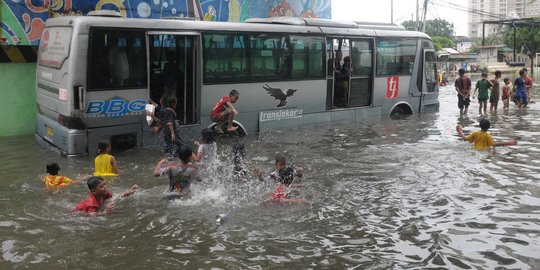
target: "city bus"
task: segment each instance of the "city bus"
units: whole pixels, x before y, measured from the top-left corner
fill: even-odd
[[[99,140],[126,141],[140,147],[157,141],[145,121],[145,106],[152,100],[157,103],[163,94],[176,96],[178,100],[176,110],[181,136],[185,139],[193,138],[204,128],[216,125],[210,119],[210,112],[217,102],[235,88],[241,95],[235,106],[239,112],[234,123],[240,135],[270,130],[334,122],[357,122],[376,117],[388,117],[394,114],[419,114],[431,108],[439,109],[438,90],[435,52],[430,37],[423,33],[407,31],[396,25],[378,23],[338,22],[329,20],[285,17],[250,19],[243,23],[213,22],[172,19],[141,19],[117,17],[108,13],[96,13],[85,16],[70,16],[47,19],[39,48],[36,72],[37,116],[36,137],[38,141],[67,155],[93,154]]]

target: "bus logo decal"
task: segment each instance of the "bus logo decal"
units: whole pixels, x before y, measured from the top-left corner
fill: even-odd
[[[88,114],[92,114],[96,117],[109,117],[116,118],[128,115],[141,115],[145,108],[146,102],[145,100],[136,100],[130,101],[120,97],[115,97],[105,101],[98,100],[89,102],[86,112]]]
[[[392,77],[387,77],[387,85],[386,98],[389,99],[397,99],[399,96],[399,77],[397,76],[390,76]]]
[[[298,90],[296,89],[288,89],[286,94],[281,90],[283,89],[270,87],[267,83],[263,87],[268,93],[270,96],[275,98],[275,99],[280,101],[280,103],[275,107],[282,107],[286,105],[288,101],[287,98],[293,96],[293,94]]]

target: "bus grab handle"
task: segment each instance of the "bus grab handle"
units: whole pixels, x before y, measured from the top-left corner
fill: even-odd
[[[80,86],[78,88],[78,93],[79,101],[78,99],[79,105],[80,110],[84,110],[85,109],[84,106],[85,102],[84,104],[84,87]]]

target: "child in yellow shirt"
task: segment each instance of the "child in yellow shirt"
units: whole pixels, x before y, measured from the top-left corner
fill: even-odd
[[[111,147],[110,143],[106,141],[98,142],[98,155],[95,159],[95,170],[93,174],[95,176],[118,176],[118,168],[116,160],[114,156],[110,155]]]
[[[514,140],[505,141],[497,143],[493,140],[492,136],[487,132],[490,127],[490,121],[486,119],[481,119],[480,124],[481,130],[474,132],[468,136],[464,135],[462,126],[459,123],[456,127],[456,130],[461,138],[466,141],[470,143],[474,143],[474,148],[477,150],[486,150],[491,147],[504,146],[516,145],[518,141]]]

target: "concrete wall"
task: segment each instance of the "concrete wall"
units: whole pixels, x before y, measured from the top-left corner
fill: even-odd
[[[35,71],[36,63],[0,63],[0,100],[2,109],[0,113],[0,137],[24,135],[34,134],[35,130],[36,99],[35,90]]]

